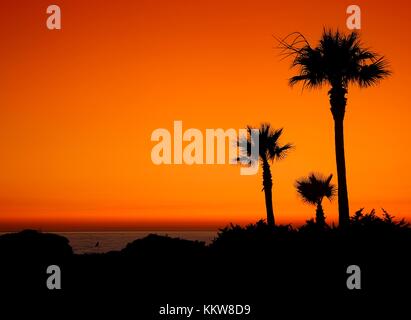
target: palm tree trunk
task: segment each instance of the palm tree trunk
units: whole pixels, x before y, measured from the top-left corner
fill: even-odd
[[[270,166],[267,160],[263,160],[263,188],[265,196],[265,201],[267,217],[267,224],[270,226],[275,226],[275,222],[273,209],[272,196],[272,177],[270,169]]]
[[[343,125],[345,112],[346,102],[345,94],[348,92],[344,87],[334,87],[329,92],[330,96],[331,110],[334,120],[335,146],[338,184],[338,197],[339,219],[339,223],[340,227],[346,227],[349,223],[349,208],[346,175],[346,173],[344,143],[344,130]]]
[[[317,203],[316,216],[316,224],[320,227],[322,228],[325,227],[325,217],[321,202],[319,202]]]

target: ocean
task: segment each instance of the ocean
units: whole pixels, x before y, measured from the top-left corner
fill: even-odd
[[[73,248],[74,253],[78,254],[89,253],[102,253],[112,251],[117,251],[122,249],[129,243],[137,239],[143,238],[149,234],[167,235],[171,237],[177,237],[183,239],[205,241],[208,245],[216,236],[218,231],[130,231],[124,232],[121,231],[117,232],[54,232],[69,239],[71,247]]]

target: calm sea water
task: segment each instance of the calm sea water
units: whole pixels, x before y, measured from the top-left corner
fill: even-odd
[[[177,237],[182,239],[203,241],[209,243],[213,240],[217,233],[216,231],[131,231],[127,232],[55,232],[69,239],[71,247],[72,247],[74,252],[79,254],[86,253],[102,253],[115,250],[121,250],[129,243],[133,241],[144,237],[151,233],[162,235],[167,235],[171,237]]]

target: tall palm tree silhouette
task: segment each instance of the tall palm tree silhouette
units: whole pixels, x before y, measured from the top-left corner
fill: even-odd
[[[284,159],[287,155],[288,151],[292,148],[291,144],[280,145],[279,140],[283,132],[283,129],[273,129],[270,124],[262,124],[258,129],[258,136],[253,136],[251,133],[254,128],[249,126],[247,128],[247,136],[244,144],[240,143],[239,146],[243,149],[242,152],[247,154],[249,158],[251,155],[251,149],[253,145],[256,146],[258,142],[258,152],[259,159],[254,159],[260,162],[263,173],[263,189],[265,196],[265,200],[267,219],[267,224],[270,226],[275,226],[275,222],[272,198],[272,187],[273,185],[270,164],[274,162],[274,160],[279,160]],[[258,138],[258,141],[254,140]]]
[[[361,42],[358,33],[354,32],[346,35],[338,31],[324,30],[321,39],[316,47],[312,47],[301,33],[294,33],[279,41],[282,52],[286,57],[293,56],[292,67],[298,68],[298,74],[290,78],[289,82],[291,86],[301,82],[303,87],[314,88],[320,88],[327,83],[332,88],[328,91],[331,108],[331,112],[334,120],[335,146],[338,184],[339,225],[343,227],[349,224],[349,210],[344,145],[344,135],[343,124],[347,100],[346,96],[349,84],[356,84],[363,88],[377,84],[380,80],[390,75],[387,60],[382,56],[364,47]]]
[[[316,222],[318,226],[323,227],[325,226],[325,217],[322,205],[323,198],[327,198],[331,201],[335,195],[336,191],[336,187],[331,182],[333,175],[331,175],[325,178],[319,174],[312,173],[308,177],[300,179],[296,181],[296,188],[298,193],[301,197],[303,201],[309,204],[316,205]]]

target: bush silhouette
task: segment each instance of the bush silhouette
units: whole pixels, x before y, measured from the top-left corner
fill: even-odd
[[[348,228],[335,227],[321,228],[311,219],[298,229],[287,225],[273,227],[261,220],[253,224],[242,226],[232,224],[221,229],[211,244],[151,234],[128,244],[123,250],[97,254],[73,254],[67,240],[59,236],[30,231],[0,236],[0,280],[3,292],[21,294],[22,289],[36,297],[50,294],[45,287],[46,276],[45,271],[48,264],[58,264],[63,271],[62,289],[60,293],[52,293],[54,298],[76,306],[79,301],[85,301],[88,307],[96,308],[102,300],[111,305],[120,305],[124,309],[134,306],[133,312],[147,311],[149,315],[140,316],[144,319],[158,319],[153,315],[154,305],[176,302],[208,303],[210,297],[220,304],[228,300],[251,303],[258,312],[253,318],[258,319],[272,318],[281,311],[287,312],[287,303],[291,301],[300,305],[305,302],[311,306],[309,310],[323,310],[317,302],[339,303],[338,297],[348,295],[375,299],[407,290],[411,284],[409,273],[411,266],[408,253],[411,246],[411,227],[403,220],[398,220],[383,210],[382,216],[377,215],[374,209],[367,213],[362,209],[351,217]],[[347,292],[346,282],[346,267],[352,264],[359,265],[364,273],[363,289],[358,292]],[[272,304],[274,297],[276,301],[275,309]]]

